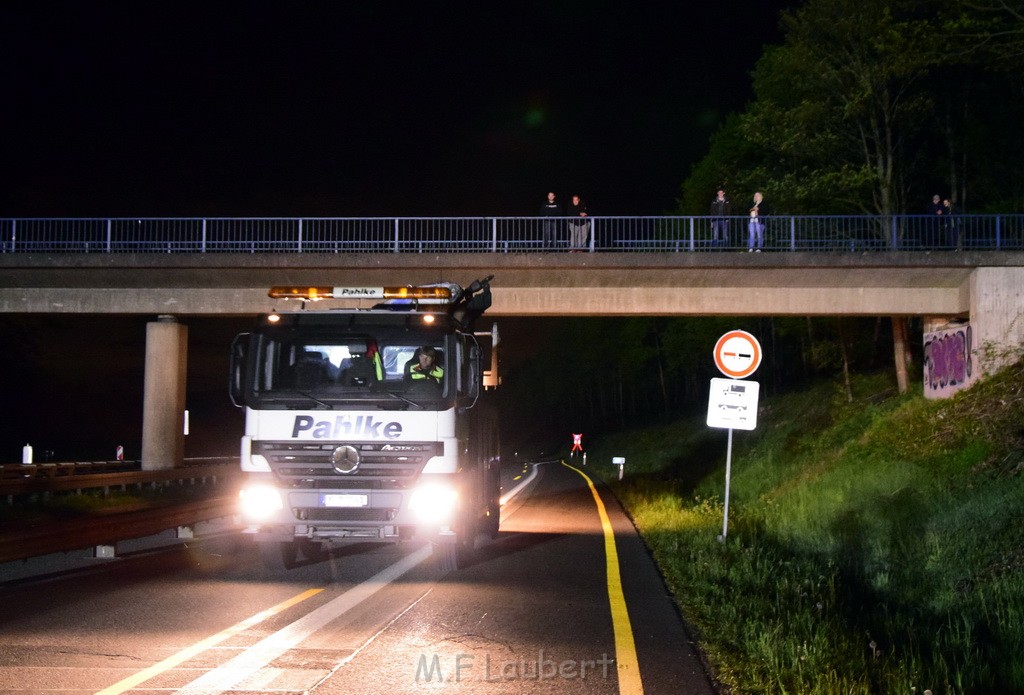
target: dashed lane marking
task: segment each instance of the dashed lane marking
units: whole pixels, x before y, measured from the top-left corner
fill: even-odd
[[[269,618],[323,591],[323,587],[305,591],[271,608],[254,615],[171,656],[97,693],[97,695],[119,695],[152,678],[171,669],[187,660]]]

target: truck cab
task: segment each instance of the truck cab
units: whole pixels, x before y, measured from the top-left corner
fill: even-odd
[[[470,325],[490,301],[487,282],[468,293],[455,285],[447,298],[437,298],[437,287],[430,287],[425,298],[410,297],[414,288],[399,288],[397,300],[388,301],[381,287],[379,301],[369,308],[308,309],[303,294],[301,310],[261,315],[252,331],[237,336],[232,348],[231,397],[245,412],[245,431],[241,440],[241,469],[249,475],[242,492],[242,514],[268,565],[293,568],[300,557],[317,561],[331,546],[356,542],[395,542],[424,536],[438,545],[444,567],[454,569],[466,560],[479,533],[498,533],[499,467],[497,417],[482,399],[484,351]],[[434,354],[435,364],[431,378],[419,378],[414,369],[423,350]],[[486,299],[472,304],[474,296],[485,291]],[[347,288],[331,288],[330,295],[344,294]],[[276,289],[292,299],[292,288]],[[319,299],[328,292],[313,287]]]

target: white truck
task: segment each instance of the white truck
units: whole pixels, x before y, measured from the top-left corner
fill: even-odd
[[[474,322],[490,305],[490,276],[465,288],[449,283],[417,287],[276,287],[269,296],[300,301],[298,310],[261,315],[252,331],[237,336],[231,349],[230,392],[234,405],[245,409],[245,432],[241,442],[241,467],[248,475],[240,497],[243,517],[268,566],[280,569],[323,558],[332,545],[359,542],[393,542],[424,536],[436,543],[444,569],[456,569],[466,562],[480,534],[497,535],[499,523],[500,462],[497,417],[480,399],[485,385],[497,385],[497,331],[473,333]],[[418,367],[421,352],[433,353],[435,364],[425,375]],[[485,350],[477,336],[490,336],[490,371],[485,371]],[[329,309],[340,300],[351,306]]]

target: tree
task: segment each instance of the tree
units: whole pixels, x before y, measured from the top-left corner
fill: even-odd
[[[753,73],[755,97],[741,114],[730,116],[709,142],[708,154],[693,167],[682,187],[679,210],[685,214],[706,214],[706,205],[718,185],[726,185],[735,198],[740,191],[765,190],[776,211],[794,214],[918,213],[935,192],[951,198],[961,212],[1015,212],[1024,208],[1024,140],[1017,136],[1024,113],[1024,3],[1005,0],[808,0],[806,5],[783,16],[784,44],[766,49]],[[878,232],[886,243],[892,238],[890,228]]]
[[[936,68],[931,82],[938,86],[937,130],[942,137],[938,167],[944,170],[951,198],[961,211],[994,212],[1018,211],[1024,208],[1024,178],[1019,163],[1024,155],[1024,145],[1016,134],[1024,114],[1024,81],[1021,76],[1024,65],[1024,3],[1001,0],[961,0],[950,4],[941,15],[943,40],[937,45]]]
[[[959,0],[948,17],[946,27],[949,35],[960,40],[958,44],[962,55],[981,56],[980,61],[997,69],[1017,74],[1024,65],[1024,3],[1007,0]]]
[[[712,197],[721,186],[735,199],[742,192],[753,192],[758,184],[751,176],[751,169],[760,164],[767,164],[768,160],[761,161],[764,152],[746,139],[741,131],[741,121],[739,115],[731,115],[710,139],[708,154],[692,167],[690,174],[683,184],[679,207],[681,213],[687,215],[707,215]]]
[[[833,213],[849,211],[886,215],[905,212],[911,160],[907,155],[918,135],[926,129],[934,102],[924,80],[935,61],[935,25],[916,0],[811,0],[801,8],[784,16],[785,45],[767,49],[754,71],[755,100],[741,119],[744,138],[773,154],[771,163],[763,168],[764,188],[775,190],[774,199],[787,199],[791,207],[804,211],[817,210],[827,204]],[[880,228],[881,239],[890,237]]]

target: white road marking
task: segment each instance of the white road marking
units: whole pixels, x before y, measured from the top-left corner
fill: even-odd
[[[335,674],[341,668],[347,664],[372,643],[395,623],[411,610],[429,594],[432,590],[428,590],[397,615],[376,633],[369,638],[361,645],[350,654],[343,659],[325,676],[309,689],[307,692],[311,693]]]
[[[506,504],[524,489],[536,477],[538,470],[537,466],[541,464],[532,464],[530,474],[507,493],[500,498],[499,502],[502,506]]]
[[[210,671],[177,691],[188,695],[210,695],[223,692],[251,676],[275,659],[391,583],[430,557],[433,549],[429,544],[383,570],[369,579],[249,648],[219,667]]]

